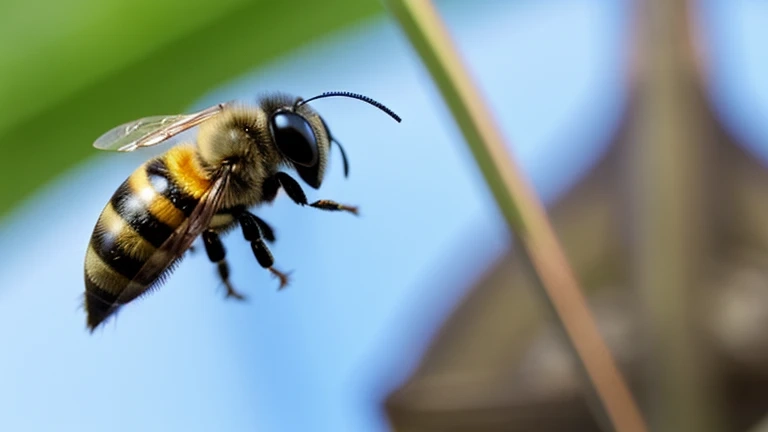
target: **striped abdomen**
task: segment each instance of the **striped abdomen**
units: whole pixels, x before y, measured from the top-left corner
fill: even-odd
[[[92,330],[113,313],[119,305],[129,302],[135,295],[121,297],[129,287],[131,293],[146,291],[153,281],[131,282],[146,261],[190,215],[198,201],[210,184],[208,177],[198,162],[193,147],[182,146],[173,148],[163,155],[149,161],[137,169],[127,180],[122,183],[100,215],[92,235],[85,258],[85,283],[86,289],[85,304],[88,317],[88,325]]]

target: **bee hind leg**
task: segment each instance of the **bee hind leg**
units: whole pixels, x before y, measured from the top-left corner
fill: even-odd
[[[227,291],[226,297],[232,297],[239,300],[245,300],[244,296],[234,289],[229,279],[230,273],[229,266],[226,260],[224,247],[219,236],[213,231],[209,230],[204,232],[202,236],[206,252],[211,262],[217,264],[218,273]]]
[[[259,264],[268,270],[280,280],[280,284],[279,289],[283,289],[289,282],[288,274],[282,272],[274,268],[274,259],[272,253],[264,242],[265,234],[262,220],[248,211],[243,210],[238,213],[236,217],[240,223],[242,230],[245,239],[250,242],[253,252]]]

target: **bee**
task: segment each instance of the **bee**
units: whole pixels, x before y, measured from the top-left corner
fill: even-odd
[[[274,232],[269,224],[251,212],[249,208],[273,201],[281,188],[295,204],[331,211],[343,211],[357,214],[357,208],[324,199],[309,203],[301,186],[287,171],[294,171],[310,188],[319,189],[323,180],[332,142],[340,149],[345,178],[349,171],[347,157],[341,145],[332,135],[322,117],[307,104],[311,101],[334,96],[353,98],[375,106],[400,123],[400,117],[380,103],[366,96],[347,92],[326,92],[308,99],[277,93],[261,98],[253,105],[231,102],[221,103],[192,114],[146,117],[116,127],[101,135],[92,145],[99,150],[126,152],[157,145],[193,127],[198,127],[196,143],[183,142],[142,164],[120,185],[102,211],[95,225],[86,251],[84,267],[86,322],[91,332],[126,304],[162,285],[199,237],[225,288],[227,298],[245,299],[230,283],[230,271],[220,236],[239,226],[258,263],[279,279],[281,289],[288,284],[288,275],[274,267],[274,257],[265,242],[275,242]]]

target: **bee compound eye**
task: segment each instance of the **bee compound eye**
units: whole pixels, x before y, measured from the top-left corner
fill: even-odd
[[[307,120],[298,114],[291,112],[278,112],[271,117],[270,124],[271,132],[278,149],[289,159],[295,164],[307,167],[315,166],[318,161],[318,146],[316,138],[312,129]]]

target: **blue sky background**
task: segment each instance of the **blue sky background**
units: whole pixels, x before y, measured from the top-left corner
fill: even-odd
[[[749,0],[698,0],[702,6],[699,15],[707,27],[707,41],[710,46],[711,54],[713,82],[711,94],[718,112],[730,128],[731,133],[738,137],[753,154],[768,162],[768,128],[765,123],[768,118],[768,55],[766,49],[766,40],[768,40],[768,2]]]
[[[320,192],[304,187],[311,199],[328,198],[361,206],[360,218],[298,207],[284,197],[257,212],[276,227],[278,242],[272,248],[278,268],[293,271],[291,287],[278,293],[276,281],[260,268],[238,231],[225,238],[234,284],[250,298],[245,304],[224,301],[213,267],[202,253],[188,258],[161,290],[125,308],[116,319],[92,336],[86,332],[80,305],[84,251],[98,214],[121,181],[153,151],[104,155],[61,178],[1,224],[0,297],[0,430],[69,430],[88,431],[185,430],[375,431],[387,429],[377,404],[384,395],[411,371],[437,327],[488,263],[509,247],[508,235],[464,145],[429,77],[394,24],[382,20],[318,41],[203,97],[194,109],[232,98],[245,99],[264,91],[279,90],[307,96],[336,89],[363,93],[383,102],[404,118],[400,125],[366,104],[338,97],[313,103],[346,149],[351,165],[350,179],[343,179],[339,155],[334,150],[330,170]],[[520,163],[545,201],[552,202],[598,160],[616,126],[624,104],[621,70],[625,1],[554,0],[539,2],[453,2],[441,9]],[[717,103],[731,123],[764,155],[768,101],[768,60],[759,44],[766,39],[768,6],[758,1],[709,1],[718,58]]]

